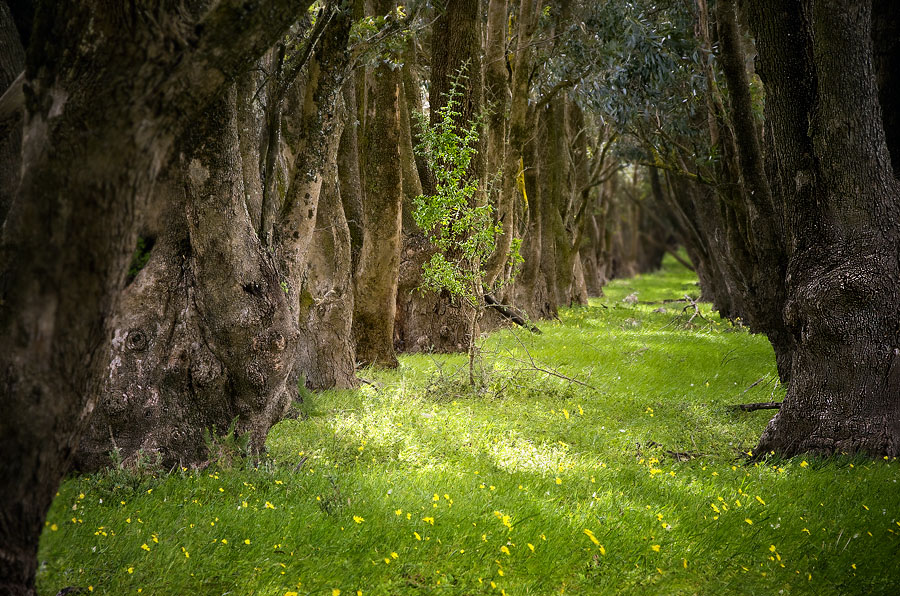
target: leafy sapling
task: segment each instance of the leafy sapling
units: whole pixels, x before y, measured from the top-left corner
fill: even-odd
[[[417,224],[425,233],[435,250],[430,260],[423,265],[423,289],[437,291],[445,290],[461,302],[466,310],[468,326],[467,346],[470,382],[474,387],[478,312],[481,301],[484,272],[482,264],[494,250],[501,227],[494,222],[492,208],[479,191],[480,180],[472,169],[472,162],[477,152],[480,118],[460,123],[460,87],[466,79],[463,68],[453,81],[444,106],[438,109],[436,121],[432,126],[424,114],[416,114],[421,136],[415,151],[424,158],[434,177],[436,192],[432,195],[420,195],[415,199],[413,216]]]

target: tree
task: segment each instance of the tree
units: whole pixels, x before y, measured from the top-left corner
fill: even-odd
[[[401,79],[399,70],[386,60],[381,60],[364,78],[365,85],[364,128],[360,150],[360,165],[363,181],[363,236],[355,279],[355,305],[353,317],[353,331],[358,358],[362,363],[391,367],[397,366],[394,344],[394,326],[399,270],[402,204],[402,182],[399,168],[401,132],[400,108]],[[372,14],[387,15],[396,10],[396,3],[391,0],[377,0],[371,4]]]
[[[432,126],[421,113],[419,119],[421,143],[415,148],[424,158],[434,179],[435,194],[416,197],[414,213],[416,223],[425,233],[434,250],[429,261],[423,265],[423,284],[420,290],[445,291],[461,303],[468,325],[466,349],[469,357],[469,382],[475,388],[475,362],[477,354],[478,318],[484,283],[484,262],[495,249],[496,237],[502,228],[493,222],[491,205],[476,201],[479,185],[485,182],[471,174],[471,166],[477,151],[480,123],[479,118],[462,124],[458,110],[461,86],[467,82],[465,71],[461,69],[437,113],[438,121]]]
[[[477,0],[461,0],[452,2],[441,8],[434,22],[431,38],[431,78],[429,88],[429,110],[432,127],[438,122],[440,110],[446,100],[454,77],[465,64],[469,83],[459,100],[457,125],[461,128],[481,114],[482,104],[481,2]],[[464,307],[446,292],[421,294],[415,290],[421,286],[421,265],[429,259],[433,249],[421,234],[407,236],[401,268],[404,274],[397,293],[397,342],[409,351],[433,351],[443,352],[464,351],[468,343],[469,323]],[[479,145],[468,174],[474,179],[482,179],[485,166],[483,147]],[[429,174],[421,182],[425,194],[434,194],[434,175]],[[479,135],[479,144],[483,144],[483,135]]]
[[[94,406],[106,363],[107,325],[136,243],[134,217],[139,201],[151,195],[154,182],[170,159],[174,139],[221,91],[224,84],[264,52],[310,2],[271,0],[225,0],[171,13],[145,4],[101,7],[89,2],[39,3],[27,47],[21,176],[17,195],[5,218],[0,247],[0,387],[5,415],[0,430],[0,447],[6,456],[0,464],[0,591],[9,594],[34,594],[37,543],[45,515]]]
[[[843,0],[781,3],[759,0],[749,4],[748,18],[757,43],[759,74],[766,88],[766,125],[771,131],[769,157],[773,174],[784,183],[773,186],[778,207],[783,210],[789,257],[787,262],[785,320],[796,341],[786,399],[763,433],[757,450],[784,454],[857,452],[893,456],[900,454],[900,335],[900,312],[896,307],[900,275],[897,248],[900,236],[900,187],[893,171],[883,115],[893,108],[879,100],[877,49],[873,48],[873,6],[887,4],[863,0]]]
[[[180,143],[181,157],[170,165],[165,184],[157,185],[162,214],[145,222],[142,237],[146,263],[122,291],[112,322],[113,334],[106,382],[75,464],[88,471],[108,463],[114,449],[127,463],[140,454],[158,456],[163,465],[190,465],[206,461],[204,431],[249,433],[254,452],[262,449],[268,428],[281,418],[295,396],[299,376],[319,381],[335,377],[351,382],[354,360],[347,335],[321,328],[319,315],[327,315],[323,289],[309,269],[317,210],[328,166],[333,165],[341,121],[336,108],[349,57],[347,47],[351,21],[348,12],[326,7],[318,12],[317,27],[296,27],[303,38],[286,52],[276,50],[264,59],[260,69],[243,73],[225,94],[190,125]],[[318,350],[325,350],[333,358],[319,359]]]

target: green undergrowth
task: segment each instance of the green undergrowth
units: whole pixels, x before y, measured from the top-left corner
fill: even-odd
[[[51,509],[39,552],[38,592],[50,595],[69,585],[104,594],[375,594],[893,594],[900,583],[900,518],[899,463],[846,458],[746,461],[771,412],[737,413],[729,404],[782,399],[768,341],[718,318],[705,303],[663,302],[699,296],[693,274],[668,259],[660,273],[612,282],[589,307],[561,310],[559,321],[541,322],[542,336],[504,329],[484,339],[484,381],[476,392],[468,388],[464,356],[403,356],[398,371],[360,371],[367,383],[355,391],[332,391],[306,396],[298,418],[282,422],[270,432],[267,457],[257,464],[162,473],[123,471],[67,479]]]

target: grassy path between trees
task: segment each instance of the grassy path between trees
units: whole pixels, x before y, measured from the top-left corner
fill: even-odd
[[[842,458],[825,461],[799,458],[747,464],[745,458],[772,412],[738,413],[729,404],[781,400],[768,341],[720,320],[704,303],[690,325],[685,303],[658,303],[699,293],[692,274],[668,259],[661,273],[613,282],[590,307],[563,310],[560,322],[543,322],[541,336],[503,331],[486,338],[486,389],[477,395],[466,389],[465,356],[405,356],[398,371],[361,373],[371,384],[357,391],[335,391],[307,396],[295,419],[282,422],[270,433],[267,458],[259,464],[157,473],[147,469],[69,478],[60,489],[41,540],[39,594],[52,595],[65,586],[78,586],[97,594],[355,595],[386,594],[893,594],[900,582],[900,462]],[[583,382],[591,388],[534,369],[531,357],[538,366]]]

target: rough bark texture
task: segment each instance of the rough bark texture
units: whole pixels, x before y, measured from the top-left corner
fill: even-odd
[[[557,304],[548,287],[547,280],[541,269],[543,247],[546,238],[553,238],[544,230],[544,219],[542,215],[544,211],[542,186],[539,181],[544,175],[541,148],[543,144],[538,140],[545,138],[546,130],[540,127],[543,119],[539,118],[535,110],[530,110],[528,120],[530,128],[537,133],[529,137],[524,149],[525,185],[528,197],[527,226],[523,238],[522,254],[524,261],[521,272],[514,287],[515,303],[533,320],[552,318],[557,317]]]
[[[321,40],[322,46],[310,59],[304,83],[296,85],[287,107],[274,106],[272,96],[244,92],[262,82],[254,72],[246,73],[223,98],[207,110],[184,139],[182,161],[173,167],[167,184],[158,185],[158,203],[168,205],[163,219],[149,222],[141,235],[152,244],[149,261],[125,290],[114,319],[109,374],[90,429],[81,445],[76,464],[87,471],[107,464],[114,448],[126,462],[143,453],[166,465],[199,463],[207,457],[203,430],[224,433],[235,420],[237,433],[250,432],[253,448],[261,449],[267,431],[282,415],[294,395],[299,375],[323,384],[331,380],[346,385],[355,365],[343,319],[328,316],[334,308],[309,308],[328,292],[321,281],[339,261],[316,264],[325,267],[311,272],[309,253],[317,204],[326,164],[334,164],[337,138],[335,107],[343,77],[349,19],[339,16],[333,19]],[[279,179],[292,181],[278,210],[274,235],[258,229],[262,173],[267,166],[259,148],[267,142],[263,103],[287,121],[283,137],[291,146],[267,148],[285,154],[270,163],[294,162],[295,176],[280,172]],[[346,268],[336,285],[345,290],[350,270]],[[260,237],[274,238],[274,245],[264,247]],[[336,357],[333,361],[319,356],[324,352]]]
[[[401,173],[398,166],[400,158],[400,114],[399,95],[401,87],[400,73],[382,62],[366,78],[365,130],[361,150],[361,166],[364,170],[363,237],[358,268],[355,277],[353,332],[358,360],[362,363],[396,368],[397,361],[394,349],[394,324],[398,285],[402,206],[402,190]],[[386,14],[395,8],[392,0],[378,0],[374,5],[375,14]]]
[[[26,113],[23,138],[22,176],[17,199],[7,216],[0,245],[0,387],[5,415],[0,430],[0,451],[9,455],[0,464],[0,594],[33,594],[37,543],[47,509],[96,402],[105,367],[109,320],[135,244],[135,200],[149,195],[154,180],[170,156],[171,143],[188,121],[196,116],[228,79],[258,57],[309,3],[271,0],[219,1],[210,10],[174,14],[144,4],[106,5],[101,11],[84,2],[40,4],[26,58]]]
[[[300,308],[300,335],[298,369],[304,375],[306,387],[315,390],[355,387],[357,383],[355,372],[355,351],[351,341],[352,335],[353,297],[350,232],[344,213],[335,166],[326,166],[315,228],[313,234],[307,269],[303,277],[303,287]]]
[[[357,270],[363,237],[363,194],[359,156],[359,128],[356,85],[357,76],[350,76],[345,83],[343,90],[344,117],[345,121],[338,149],[337,162],[341,200],[350,235],[351,265],[351,273]]]
[[[21,160],[22,118],[25,106],[12,105],[0,110],[0,225],[4,221],[17,189]],[[5,93],[23,70],[25,62],[25,53],[8,6],[4,3],[0,7],[0,97]],[[15,91],[10,89],[10,95],[6,99],[10,102]]]
[[[871,1],[831,0],[792,4],[755,2],[750,20],[757,39],[761,75],[771,102],[766,114],[774,131],[778,175],[787,182],[782,187],[790,251],[787,278],[786,320],[797,341],[787,397],[761,437],[758,452],[776,451],[783,454],[852,452],[900,456],[900,340],[900,311],[896,308],[900,278],[897,248],[900,237],[900,189],[893,175],[882,119],[871,40]]]
[[[496,109],[508,107],[508,115],[503,128],[507,133],[505,146],[501,144],[499,152],[502,158],[499,162],[502,166],[497,213],[502,225],[502,233],[497,242],[496,250],[485,266],[485,284],[489,287],[502,275],[514,237],[518,228],[517,214],[521,211],[515,207],[520,200],[525,202],[526,198],[517,187],[526,139],[530,131],[527,126],[529,87],[529,77],[533,67],[533,55],[532,44],[542,3],[538,0],[520,0],[518,8],[516,45],[512,60],[511,80],[501,88],[504,96]],[[491,70],[498,68],[497,61],[506,58],[486,56],[486,91],[491,92],[493,78],[498,78],[500,73]],[[488,146],[489,157],[496,148],[498,133],[491,132],[492,143]],[[493,131],[496,126],[492,119],[489,123],[489,130]],[[488,166],[488,175],[493,175],[495,168]]]

